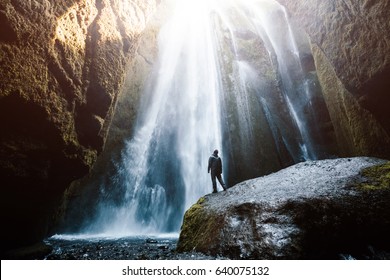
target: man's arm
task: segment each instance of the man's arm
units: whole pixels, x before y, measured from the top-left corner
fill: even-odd
[[[208,163],[208,173],[210,173],[212,159],[210,156]]]

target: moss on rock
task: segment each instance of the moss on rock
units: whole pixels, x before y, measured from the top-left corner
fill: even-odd
[[[357,187],[361,190],[369,191],[378,190],[389,189],[390,187],[390,161],[386,163],[381,165],[378,165],[371,167],[362,170],[361,174],[369,179],[369,182],[362,183]]]
[[[180,237],[177,249],[180,252],[196,251],[207,252],[211,254],[215,254],[215,250],[212,246],[208,247],[209,244],[216,244],[214,239],[218,239],[221,223],[224,217],[212,211],[204,208],[207,203],[207,198],[202,196],[185,214],[184,219],[186,222],[182,225]]]

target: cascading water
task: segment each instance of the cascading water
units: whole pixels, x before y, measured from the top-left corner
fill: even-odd
[[[215,148],[223,149],[224,170],[233,173],[235,156],[234,148],[250,160],[249,167],[260,157],[255,150],[269,147],[278,156],[281,150],[279,146],[283,145],[294,161],[317,158],[305,117],[304,109],[310,102],[310,92],[303,90],[305,81],[293,35],[283,8],[273,0],[177,0],[168,2],[175,7],[172,15],[160,31],[158,43],[159,54],[152,73],[146,83],[137,123],[133,135],[122,154],[122,160],[117,165],[117,173],[113,181],[115,186],[101,188],[101,197],[96,216],[85,230],[90,232],[121,235],[177,232],[181,224],[184,211],[200,197],[211,191],[211,181],[207,173],[208,157]],[[264,77],[257,68],[262,62],[256,61],[260,57],[274,68]],[[264,46],[266,57],[258,53],[258,48],[242,47],[248,39]],[[272,90],[279,94],[272,97],[269,83],[265,79],[278,80],[278,85]],[[284,121],[277,115],[286,111],[290,120]],[[257,140],[269,139],[270,144],[259,146]],[[289,127],[288,133],[281,123]],[[261,175],[256,173],[243,176]]]
[[[277,57],[278,69],[280,73],[282,81],[282,91],[285,97],[291,116],[299,131],[301,138],[299,145],[301,151],[301,155],[304,160],[312,160],[317,159],[317,153],[312,145],[313,141],[311,138],[310,127],[305,116],[305,106],[310,105],[311,93],[304,76],[302,67],[299,56],[299,51],[297,47],[291,27],[288,20],[287,14],[284,7],[277,9],[270,13],[258,7],[254,7],[254,13],[258,16],[261,26],[264,30],[273,49]],[[279,14],[278,16],[279,24],[274,24],[275,13]],[[280,30],[280,26],[286,27]],[[258,31],[261,28],[257,27]]]

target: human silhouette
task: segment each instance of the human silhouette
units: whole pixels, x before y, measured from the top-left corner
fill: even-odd
[[[216,149],[210,157],[208,163],[208,173],[211,173],[211,177],[213,190],[213,193],[217,193],[217,187],[216,180],[217,178],[222,187],[225,192],[226,190],[226,186],[221,176],[222,172],[222,163],[221,159],[218,155],[218,149],[217,151]]]

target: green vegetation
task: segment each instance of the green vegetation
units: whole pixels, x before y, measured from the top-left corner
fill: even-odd
[[[358,186],[359,189],[367,191],[380,190],[388,189],[390,186],[390,161],[386,163],[385,164],[373,166],[365,169],[361,172],[361,174],[369,179],[369,182],[367,182],[363,183]]]
[[[214,239],[218,239],[219,231],[224,218],[209,210],[205,210],[204,206],[207,202],[207,198],[202,196],[185,214],[184,221],[182,227],[177,250],[180,252],[190,251],[195,250],[205,252],[212,252],[213,248],[212,248],[211,244],[215,244]]]

